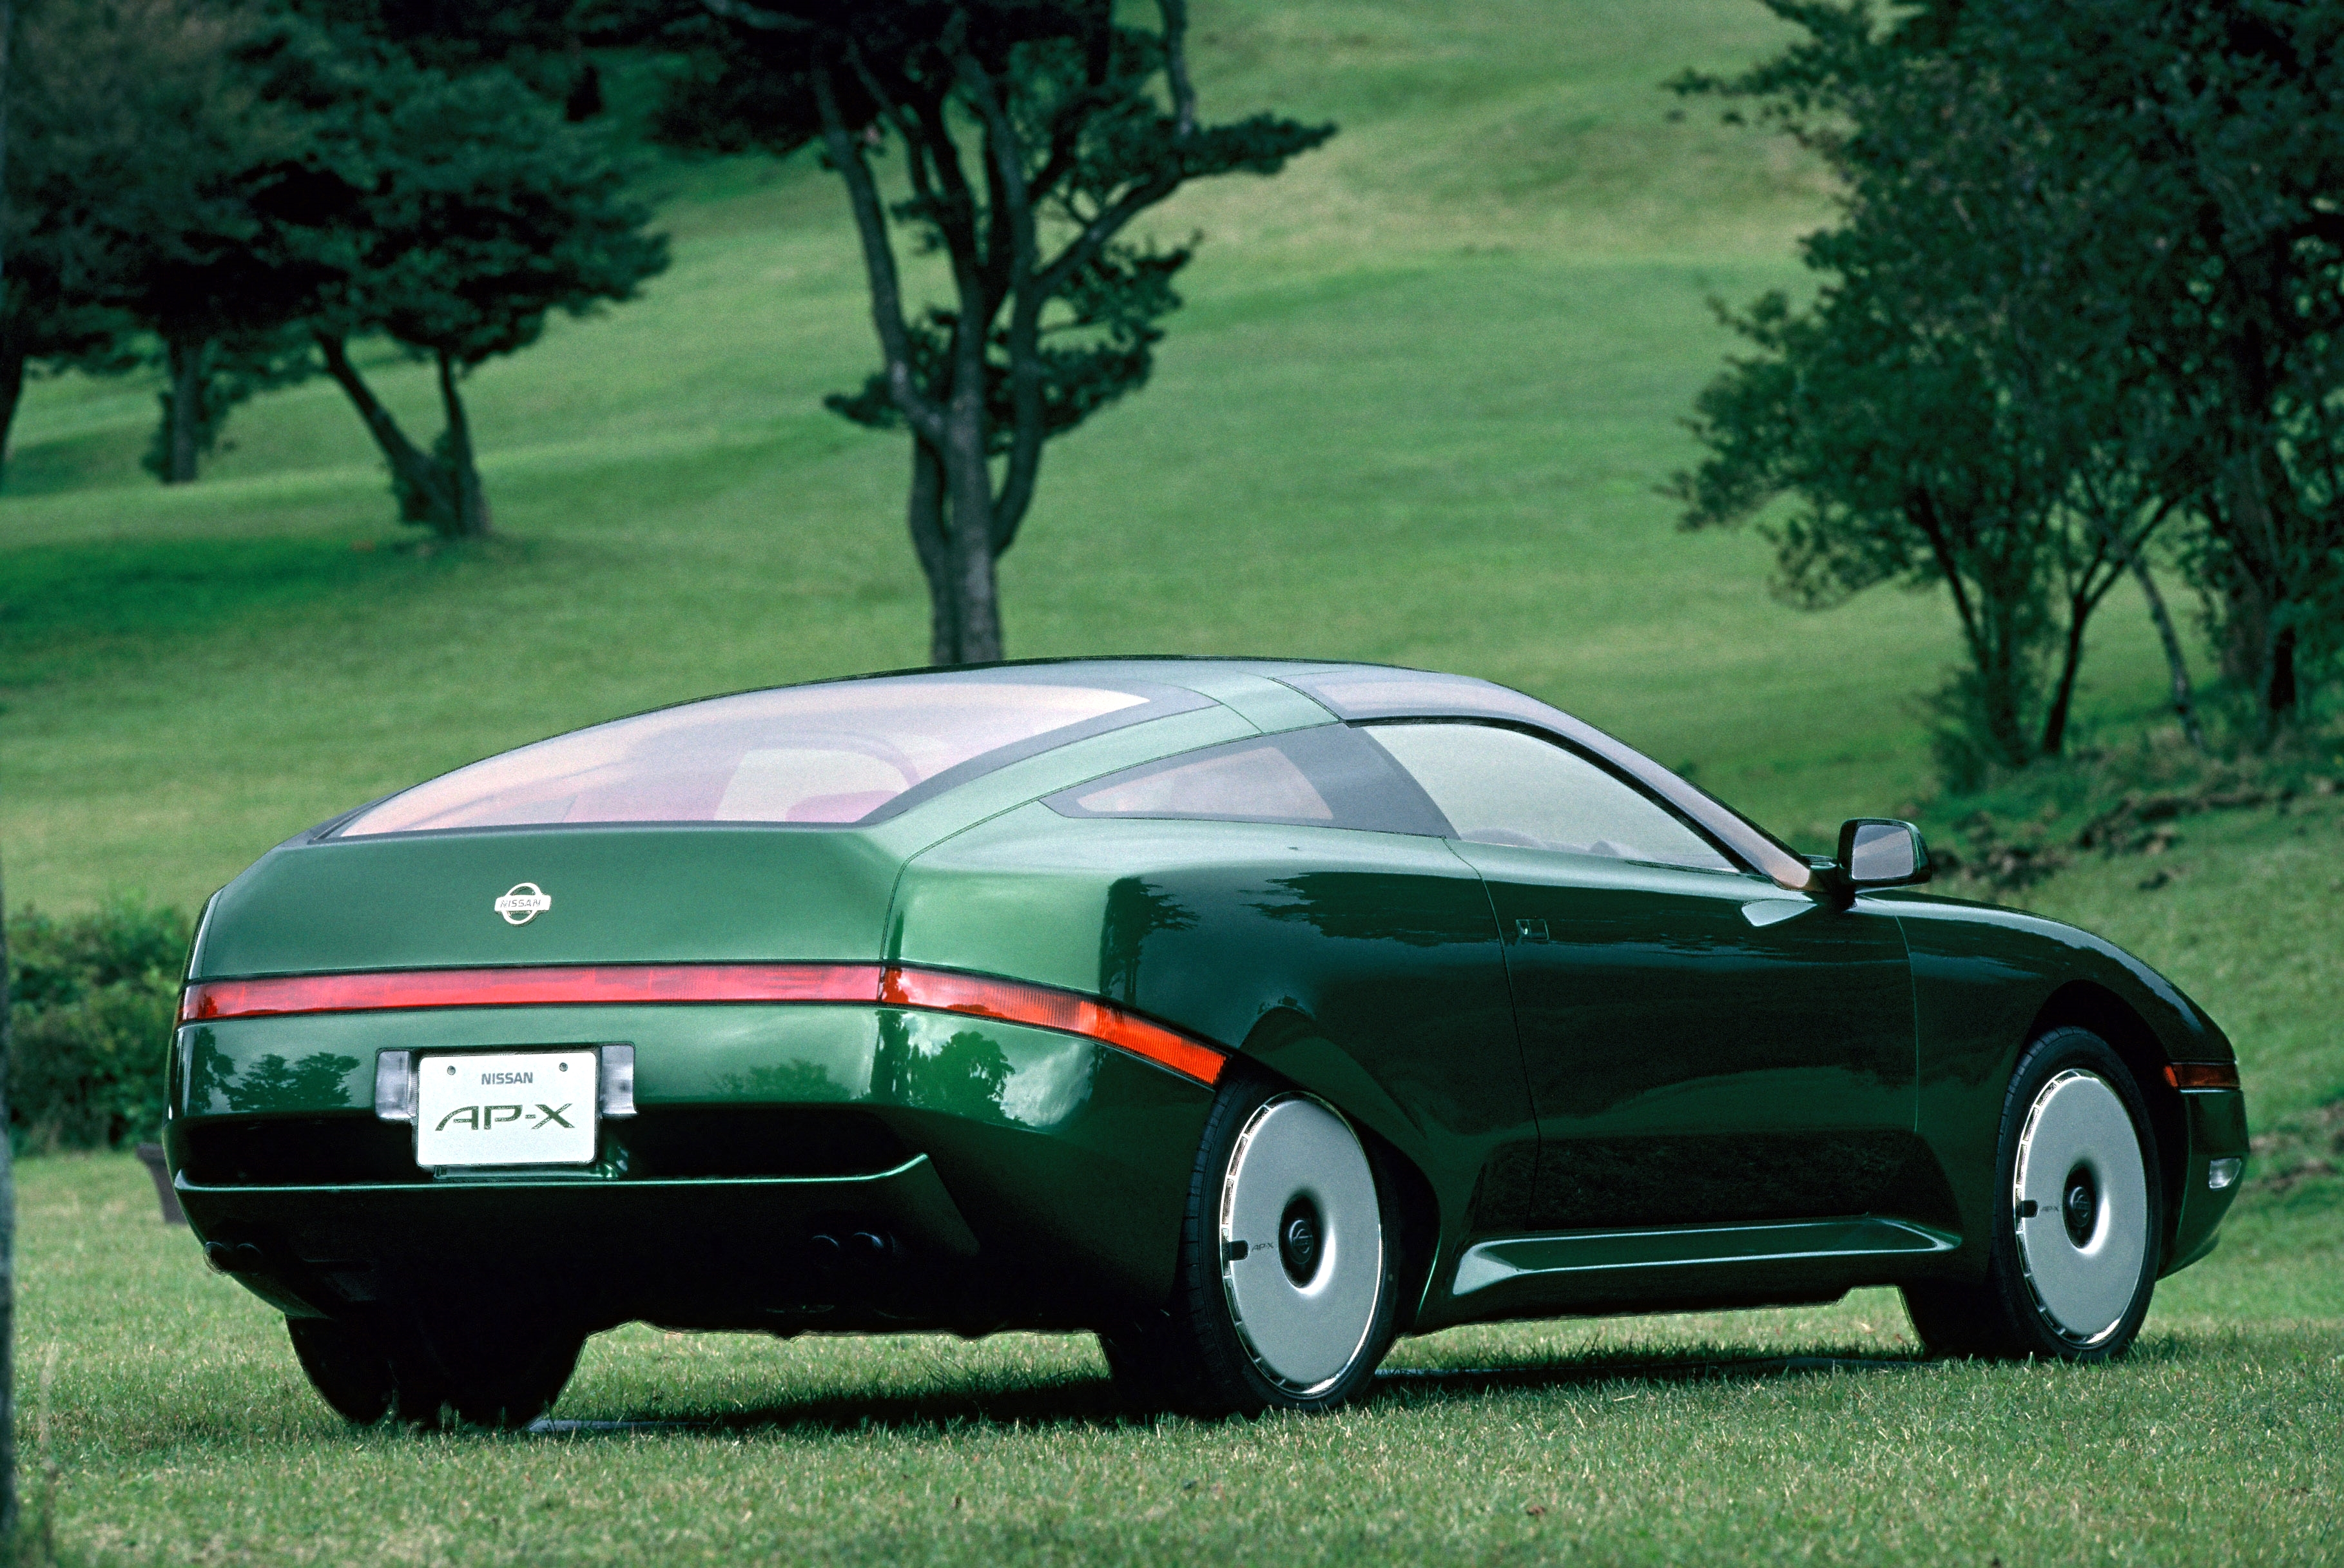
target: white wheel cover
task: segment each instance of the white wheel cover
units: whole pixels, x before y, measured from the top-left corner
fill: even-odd
[[[2115,1331],[2133,1302],[2149,1246],[2147,1175],[2139,1139],[2123,1100],[2105,1078],[2074,1068],[2056,1075],[2038,1092],[2019,1144],[2013,1197],[2020,1215],[2031,1199],[2034,1215],[2016,1220],[2018,1251],[2036,1300],[2051,1325],[2065,1339],[2086,1348]],[[2071,1238],[2062,1211],[2068,1175],[2079,1166],[2088,1172],[2098,1191],[2098,1208],[2089,1234],[2080,1246]]]
[[[1380,1215],[1372,1172],[1358,1138],[1339,1115],[1316,1098],[1296,1094],[1278,1097],[1256,1110],[1236,1142],[1221,1187],[1219,1229],[1225,1296],[1240,1337],[1262,1375],[1289,1392],[1308,1395],[1331,1385],[1354,1363],[1376,1322],[1384,1274]],[[1307,1200],[1318,1215],[1320,1238],[1318,1265],[1302,1284],[1290,1278],[1279,1247],[1279,1229],[1290,1206],[1298,1198]],[[1243,1258],[1230,1257],[1239,1240],[1247,1244]]]

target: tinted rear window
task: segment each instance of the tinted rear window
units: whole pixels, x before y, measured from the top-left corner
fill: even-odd
[[[552,824],[686,823],[849,824],[882,818],[1008,762],[1109,729],[1209,704],[1207,699],[1169,687],[1051,679],[1046,672],[1021,669],[858,680],[751,693],[684,704],[574,732],[476,763],[393,796],[342,826],[339,836]]]

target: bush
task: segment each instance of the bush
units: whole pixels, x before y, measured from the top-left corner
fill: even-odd
[[[113,1147],[157,1136],[163,1120],[167,1067],[177,993],[192,934],[188,919],[175,909],[118,900],[91,914],[57,920],[26,909],[7,918],[14,1043],[8,1090],[10,1133],[19,1147],[35,1149]]]

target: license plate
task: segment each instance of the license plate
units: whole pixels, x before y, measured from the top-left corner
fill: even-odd
[[[591,1049],[421,1057],[417,1068],[417,1161],[422,1167],[586,1165],[595,1160],[599,1051]]]

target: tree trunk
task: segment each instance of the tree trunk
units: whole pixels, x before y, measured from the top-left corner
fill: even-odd
[[[949,533],[945,512],[943,459],[928,442],[914,433],[912,439],[913,464],[906,514],[915,554],[929,592],[932,630],[930,664],[939,666],[954,664],[959,642],[958,602],[953,590]]]
[[[2286,548],[2257,456],[2247,453],[2231,463],[2228,486],[2230,563],[2229,615],[2225,624],[2226,666],[2243,665],[2231,673],[2248,675],[2258,709],[2257,743],[2268,748],[2294,715],[2298,694],[2294,666],[2295,635],[2288,618],[2290,586],[2284,565]]]
[[[454,492],[458,535],[471,538],[484,537],[490,532],[490,514],[477,468],[468,421],[457,382],[455,364],[444,350],[438,355],[439,381],[447,424],[446,476]]]
[[[197,479],[202,421],[203,371],[207,344],[202,339],[172,339],[166,347],[170,382],[163,481],[167,486],[192,482]]]
[[[455,500],[438,463],[407,439],[389,411],[380,404],[348,356],[344,339],[319,332],[315,339],[328,373],[346,392],[391,470],[403,521],[429,524],[441,534],[452,534],[458,530]]]
[[[2297,635],[2294,625],[2281,622],[2270,641],[2270,647],[2265,662],[2265,679],[2259,690],[2265,723],[2265,740],[2275,738],[2277,731],[2293,719],[2299,700],[2296,663]]]
[[[2062,754],[2065,731],[2070,717],[2073,697],[2084,652],[2084,634],[2091,606],[2071,602],[2060,672],[2036,752],[2041,756],[2056,756]]]
[[[2173,622],[2144,554],[2135,551],[2129,567],[2143,594],[2161,643],[2168,667],[2173,707],[2190,745],[2202,754],[2208,750],[2204,732],[2194,709],[2194,692],[2184,652]]]
[[[957,626],[950,663],[962,664],[995,662],[1004,656],[992,533],[993,486],[985,448],[981,393],[956,397],[948,413],[944,463],[949,503],[948,566]]]
[[[14,416],[20,403],[26,365],[21,335],[14,331],[0,331],[0,478],[5,478],[6,459]],[[0,12],[5,12],[5,0],[0,0]]]

